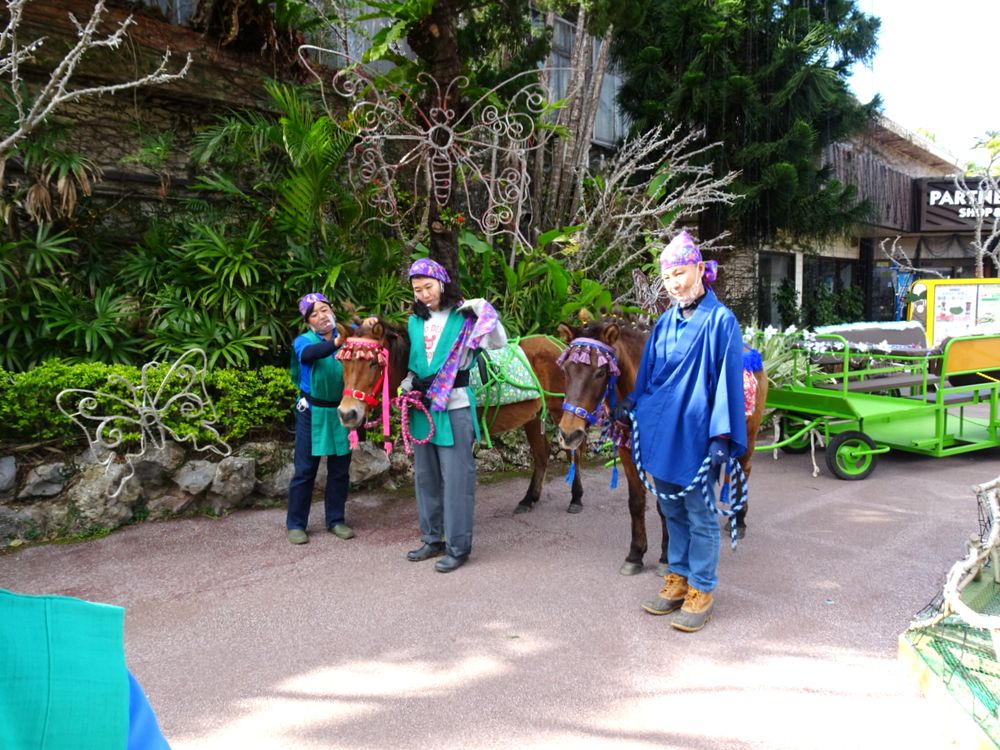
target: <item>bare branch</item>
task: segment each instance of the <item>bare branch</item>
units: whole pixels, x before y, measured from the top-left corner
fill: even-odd
[[[979,181],[973,185],[969,185],[969,176],[965,174],[958,174],[953,177],[956,189],[966,196],[967,203],[974,212],[975,221],[974,236],[970,243],[975,255],[975,276],[981,279],[984,275],[984,260],[989,259],[995,268],[1000,268],[1000,210],[996,206],[995,196],[1000,195],[1000,173],[999,167],[1000,152],[992,150],[989,162],[983,169],[983,175],[971,178]],[[993,203],[994,207],[988,207],[986,203]]]
[[[19,41],[17,33],[28,0],[10,0],[7,4],[10,16],[7,26],[0,34],[0,72],[8,81],[17,115],[13,132],[0,135],[0,159],[6,158],[12,148],[40,125],[57,109],[72,101],[85,97],[98,96],[146,86],[159,85],[183,78],[191,67],[192,59],[189,53],[183,66],[178,72],[169,73],[170,51],[165,52],[157,68],[151,73],[129,81],[110,85],[72,88],[72,79],[80,62],[89,51],[102,48],[117,49],[127,37],[127,30],[134,23],[131,15],[122,21],[112,33],[103,35],[96,30],[105,12],[105,0],[97,0],[87,23],[81,23],[70,13],[69,17],[77,31],[77,41],[51,72],[46,82],[34,93],[24,98],[25,87],[20,68],[21,64],[31,59],[45,38],[36,39],[25,45]]]
[[[930,269],[922,269],[915,267],[913,263],[903,248],[899,244],[901,238],[897,235],[892,241],[891,245],[887,250],[886,246],[889,242],[889,238],[885,238],[880,242],[879,246],[883,256],[894,262],[898,266],[898,270],[906,273],[934,275],[944,279],[944,273]]]
[[[608,284],[638,262],[648,259],[648,244],[668,241],[676,232],[678,224],[689,221],[712,204],[731,204],[738,198],[726,189],[738,174],[734,172],[716,179],[709,164],[701,164],[699,157],[715,145],[697,146],[704,135],[702,131],[684,132],[678,127],[667,135],[657,128],[624,143],[616,156],[603,173],[590,178],[573,223],[584,225],[566,262],[569,268],[595,274],[602,283]],[[721,249],[721,236],[700,244],[704,250]]]

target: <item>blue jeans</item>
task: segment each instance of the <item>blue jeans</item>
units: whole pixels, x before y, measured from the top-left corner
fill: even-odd
[[[712,592],[718,584],[717,572],[721,537],[717,516],[708,509],[700,489],[696,487],[679,499],[666,500],[658,498],[659,506],[665,517],[669,536],[667,554],[669,570],[687,579],[690,586],[704,592]],[[654,478],[654,484],[659,493],[674,494],[682,491],[683,487]],[[710,486],[709,491],[714,501],[714,488]]]
[[[315,481],[322,456],[312,456],[311,423],[311,411],[307,409],[303,411],[296,411],[296,432],[294,454],[294,474],[289,486],[286,526],[289,530],[307,528]],[[345,509],[349,488],[349,470],[351,457],[350,453],[343,456],[332,455],[328,457],[328,474],[324,493],[325,523],[327,529],[345,521]]]

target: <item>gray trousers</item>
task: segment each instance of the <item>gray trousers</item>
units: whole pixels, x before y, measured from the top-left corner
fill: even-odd
[[[454,439],[453,446],[438,446],[431,443],[414,446],[414,479],[421,536],[423,543],[445,543],[448,554],[459,557],[470,553],[472,543],[476,476],[472,449],[474,438],[471,408],[448,410]]]

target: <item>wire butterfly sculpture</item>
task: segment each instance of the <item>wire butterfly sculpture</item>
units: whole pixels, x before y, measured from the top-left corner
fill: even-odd
[[[530,244],[520,231],[521,218],[531,211],[528,154],[544,143],[537,133],[537,120],[548,108],[549,94],[538,69],[519,73],[480,94],[460,114],[454,105],[469,92],[469,79],[461,75],[444,85],[425,72],[418,73],[416,81],[430,93],[425,106],[407,90],[382,80],[375,84],[375,75],[342,53],[310,45],[300,47],[300,59],[323,86],[325,78],[305,59],[305,51],[342,58],[347,65],[334,74],[330,82],[333,92],[349,102],[347,123],[341,122],[327,102],[331,121],[357,138],[350,160],[349,180],[383,222],[400,230],[409,222],[424,224],[427,205],[412,197],[426,195],[440,210],[449,207],[455,190],[465,211],[486,235],[510,234],[516,243]],[[500,94],[519,86],[512,95]]]
[[[144,455],[150,447],[162,450],[168,437],[177,442],[190,442],[197,451],[209,450],[221,456],[230,456],[231,449],[214,427],[217,414],[205,387],[207,360],[204,350],[192,349],[187,351],[171,365],[161,380],[155,376],[165,363],[150,362],[143,365],[139,384],[133,384],[121,375],[113,374],[108,377],[108,386],[119,384],[130,396],[123,397],[110,392],[84,389],[66,389],[57,394],[56,401],[59,411],[83,430],[95,459],[101,453],[107,453],[106,458],[97,462],[109,470],[121,448],[125,448],[124,461],[128,468],[111,497],[116,497],[135,472],[133,461]],[[207,434],[210,441],[202,446],[199,440],[199,434]],[[137,441],[138,449],[134,451],[128,448]]]

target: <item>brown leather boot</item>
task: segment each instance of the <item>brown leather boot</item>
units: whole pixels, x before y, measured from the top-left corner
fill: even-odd
[[[703,628],[710,618],[714,607],[713,597],[711,593],[701,591],[693,587],[689,587],[681,608],[671,621],[671,625],[675,628],[687,632],[696,632]]]
[[[663,615],[676,611],[683,603],[688,590],[688,584],[687,579],[676,574],[670,573],[664,577],[664,584],[658,595],[648,600],[644,601],[641,605],[644,610],[655,615]]]

